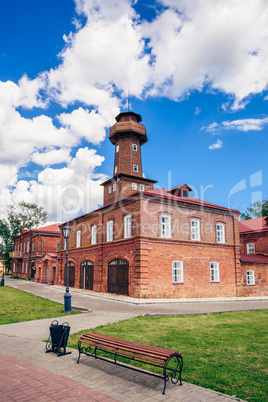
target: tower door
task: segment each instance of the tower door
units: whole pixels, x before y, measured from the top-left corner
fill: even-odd
[[[114,293],[119,294],[128,295],[129,275],[129,264],[126,260],[122,259],[113,259],[108,265],[108,292],[110,293]]]
[[[80,266],[80,288],[84,289],[93,290],[94,276],[94,263],[91,261],[87,260],[83,262],[82,262]]]

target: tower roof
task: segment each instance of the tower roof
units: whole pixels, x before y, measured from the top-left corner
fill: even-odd
[[[144,125],[139,123],[142,121],[141,116],[131,111],[127,112],[122,112],[116,116],[116,122],[110,129],[109,139],[114,146],[119,138],[125,136],[136,136],[139,140],[141,146],[148,141],[146,129]]]
[[[127,111],[129,112],[122,112],[117,115],[115,119],[116,119],[117,123],[118,122],[123,118],[121,117],[125,117],[129,116],[133,118],[134,116],[134,120],[136,117],[136,122],[139,123],[143,120],[142,119],[140,115],[141,114],[137,114],[131,111]],[[132,118],[131,120],[133,120]]]

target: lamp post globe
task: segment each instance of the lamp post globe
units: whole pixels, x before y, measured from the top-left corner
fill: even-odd
[[[66,276],[66,292],[64,296],[64,312],[65,314],[69,314],[72,313],[71,308],[71,295],[69,292],[69,284],[68,265],[68,241],[70,233],[70,229],[68,226],[64,226],[62,230],[63,232],[63,236],[65,240],[66,260],[65,270]]]
[[[3,261],[2,275],[1,282],[1,286],[5,286],[4,271],[4,260],[6,248],[5,244],[2,244],[2,247]]]

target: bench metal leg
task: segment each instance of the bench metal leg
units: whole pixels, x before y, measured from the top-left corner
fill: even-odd
[[[182,386],[181,373],[182,373],[183,363],[183,359],[181,356],[177,355],[172,355],[166,362],[163,370],[164,382],[164,386],[162,394],[165,395],[166,385],[170,378],[172,383],[175,384],[179,381],[180,381],[180,386]]]

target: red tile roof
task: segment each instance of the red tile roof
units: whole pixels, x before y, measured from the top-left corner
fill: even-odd
[[[268,256],[261,255],[257,254],[241,254],[240,258],[241,262],[246,263],[267,263],[268,265]]]
[[[214,208],[221,209],[227,211],[239,212],[239,211],[220,206],[212,203],[201,200],[191,197],[182,197],[174,195],[169,193],[168,190],[161,188],[162,189],[157,189],[143,192],[144,194],[152,196],[157,196],[174,200],[181,201],[186,203],[204,206]]]
[[[57,224],[54,224],[47,226],[31,230],[33,231],[31,232],[46,233],[60,234],[60,230],[59,227],[60,223],[55,223]]]
[[[253,219],[241,221],[239,223],[239,231],[240,233],[244,233],[260,231],[268,231],[268,216],[264,217],[256,218]]]

